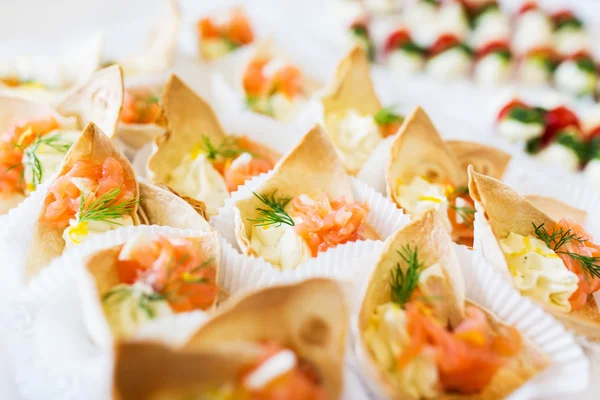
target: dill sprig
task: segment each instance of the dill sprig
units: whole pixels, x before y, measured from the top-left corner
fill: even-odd
[[[376,113],[375,113],[373,117],[375,122],[379,125],[386,125],[394,123],[401,123],[404,119],[404,117],[394,112],[394,105],[389,107],[385,107],[380,110]]]
[[[390,283],[391,289],[391,297],[392,301],[402,307],[408,302],[413,292],[417,288],[419,281],[419,277],[424,267],[424,263],[419,262],[418,254],[418,250],[416,246],[412,249],[409,244],[397,252],[405,263],[407,264],[406,272],[405,273],[400,264],[401,263],[397,263],[396,268],[391,271]]]
[[[571,229],[564,230],[564,228],[554,229],[550,234],[546,229],[543,223],[538,226],[532,223],[535,233],[536,237],[541,240],[551,249],[556,252],[564,245],[570,242],[575,241],[581,244],[585,243],[585,239],[578,235],[574,233],[572,233]]]
[[[293,197],[276,196],[276,190],[269,195],[253,192],[254,195],[263,203],[268,207],[266,208],[256,208],[262,218],[254,219],[248,219],[249,221],[258,223],[255,226],[265,226],[276,225],[277,228],[283,224],[291,226],[295,226],[293,218],[285,211],[285,207],[289,204]]]
[[[139,202],[139,198],[132,197],[123,201],[119,202],[117,200],[122,191],[122,187],[120,186],[110,190],[97,198],[88,205],[86,205],[86,197],[82,192],[78,214],[78,222],[99,221],[119,225],[115,220],[132,211]]]
[[[73,143],[61,141],[60,132],[52,135],[43,135],[37,136],[33,143],[24,149],[23,162],[24,169],[21,174],[25,174],[25,168],[30,168],[32,172],[32,183],[31,181],[32,189],[29,190],[35,190],[36,187],[43,182],[44,176],[44,169],[42,164],[38,157],[37,153],[41,146],[47,146],[55,150],[60,153],[65,154],[69,150]]]
[[[471,229],[474,229],[474,216],[476,212],[475,208],[468,206],[462,206],[450,205],[450,208],[454,210],[458,216],[460,216],[464,224]]]
[[[462,197],[466,195],[469,195],[469,190],[468,186],[459,186],[455,188],[450,191],[449,196],[451,196],[454,198],[458,197]]]
[[[156,293],[145,294],[147,293],[141,293],[139,297],[138,303],[138,307],[146,313],[151,320],[156,316],[155,312],[151,306],[150,303],[154,301],[158,301],[166,299],[161,295]],[[101,301],[105,302],[109,299],[119,297],[115,301],[119,302],[123,300],[123,298],[132,294],[134,290],[135,290],[133,286],[117,286],[112,289],[104,294]]]
[[[571,242],[576,242],[583,245],[587,239],[575,233],[573,233],[571,229],[565,229],[561,227],[558,229],[554,229],[551,233],[547,231],[543,223],[536,227],[535,223],[532,223],[537,238],[541,240],[551,249],[557,254],[563,254],[569,257],[576,262],[587,279],[595,277],[600,279],[600,257],[596,256],[587,256],[568,251],[560,250],[563,246]]]
[[[215,161],[219,156],[223,158],[230,159],[234,158],[247,151],[238,147],[238,139],[230,136],[225,138],[221,144],[218,147],[211,143],[211,141],[209,137],[203,134],[202,139],[202,146],[207,158],[212,161]]]

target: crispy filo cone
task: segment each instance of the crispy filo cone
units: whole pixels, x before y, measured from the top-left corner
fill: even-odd
[[[392,270],[399,264],[406,269],[406,264],[402,263],[398,250],[407,245],[418,249],[419,259],[426,269],[438,263],[441,267],[442,275],[432,274],[420,285],[424,296],[441,296],[445,299],[433,305],[437,315],[448,322],[449,326],[454,327],[464,319],[466,305],[474,306],[485,312],[492,331],[497,331],[505,325],[489,311],[465,299],[465,291],[461,268],[454,250],[454,245],[441,220],[434,210],[430,210],[417,220],[413,221],[385,241],[381,255],[375,265],[367,284],[358,319],[359,339],[361,361],[382,392],[394,399],[412,399],[394,377],[394,373],[378,365],[365,340],[365,333],[375,309],[380,305],[391,301],[391,289],[389,283]],[[441,394],[437,399],[480,399],[491,400],[504,398],[545,368],[549,362],[548,358],[532,343],[523,338],[523,347],[520,353],[513,357],[510,361],[497,371],[489,385],[480,393],[476,395]]]
[[[12,97],[0,97],[0,128],[3,132],[16,123],[52,117],[56,119],[62,125],[68,123],[68,117],[75,117],[78,125],[82,130],[89,122],[93,122],[110,137],[114,135],[121,111],[123,99],[123,79],[120,67],[115,65],[105,68],[94,73],[89,80],[63,99],[56,109],[44,103],[40,103]]]
[[[123,100],[123,74],[121,68],[117,65],[112,65],[96,72],[90,77],[89,81],[78,88],[61,102],[57,107],[57,111],[64,116],[71,116],[76,117],[81,128],[85,127],[88,123],[92,122],[99,127],[101,131],[111,138],[115,136],[122,108]]]
[[[364,51],[361,47],[356,46],[343,58],[339,64],[335,74],[334,80],[327,89],[327,93],[323,96],[322,100],[324,116],[325,120],[333,114],[354,110],[363,115],[372,115],[381,110],[382,106],[375,92],[370,73],[370,63]]]
[[[557,221],[563,218],[571,219],[581,225],[585,225],[587,218],[587,212],[571,206],[553,198],[536,195],[525,195],[524,197],[532,203],[538,208],[547,214],[552,218]]]
[[[97,291],[97,299],[101,307],[103,296],[115,286],[120,283],[118,272],[116,267],[119,255],[123,245],[119,245],[113,247],[101,250],[92,254],[86,259],[85,264],[86,269],[92,277]],[[209,255],[205,259],[213,259],[218,277],[218,272],[221,254],[219,237],[217,233],[208,231],[205,235],[196,237],[192,236],[186,237],[201,254]],[[208,309],[213,309],[217,299],[216,296],[213,303]]]
[[[456,156],[444,142],[426,113],[418,106],[405,120],[399,130],[398,136],[392,144],[386,174],[386,184],[388,195],[395,203],[402,207],[397,196],[396,188],[399,183],[408,184],[416,177],[421,177],[429,182],[437,184],[446,184],[450,183],[456,187],[466,185],[467,181],[466,170],[462,169]]]
[[[423,109],[417,107],[406,119],[400,129],[397,137],[392,145],[386,173],[386,180],[387,192],[391,199],[401,206],[397,198],[396,187],[399,182],[410,183],[414,177],[420,176],[432,183],[445,184],[450,183],[456,187],[467,185],[467,166],[473,165],[475,170],[501,179],[510,160],[510,155],[500,150],[473,142],[457,141],[444,141]]]
[[[247,348],[239,347],[225,351],[208,350],[202,351],[177,351],[160,344],[149,342],[122,342],[117,345],[113,381],[113,400],[170,400],[184,398],[199,398],[204,393],[211,392],[234,381],[245,368],[260,361],[260,353],[253,347]]]
[[[300,358],[310,363],[319,375],[323,387],[331,399],[339,399],[342,388],[342,371],[346,342],[348,313],[341,289],[336,282],[328,279],[316,278],[297,283],[266,288],[235,300],[230,300],[218,314],[199,329],[184,347],[188,350],[226,350],[235,346],[243,346],[265,340],[272,340],[293,349]]]
[[[311,196],[323,192],[331,199],[343,198],[349,202],[354,201],[349,177],[346,172],[342,162],[320,125],[315,125],[294,148],[277,163],[267,179],[261,186],[254,191],[258,193],[269,194],[275,192],[280,195],[292,198],[303,194]],[[253,220],[260,219],[259,209],[265,206],[255,195],[251,195],[234,203],[235,234],[239,246],[244,254],[253,255],[259,255],[250,247]],[[367,227],[366,236],[371,239],[378,239],[373,229]]]
[[[180,164],[182,155],[191,150],[193,146],[201,142],[204,135],[216,146],[220,145],[227,136],[220,124],[214,112],[208,103],[201,98],[176,76],[172,75],[166,85],[163,93],[162,104],[163,112],[167,122],[167,131],[157,138],[155,148],[148,161],[149,178],[156,184],[167,184],[171,172]]]
[[[370,73],[370,63],[364,51],[359,47],[354,47],[339,63],[334,79],[326,89],[325,93],[321,99],[323,107],[323,118],[327,133],[332,137],[339,128],[340,121],[348,112],[352,111],[364,116],[372,116],[381,110],[382,106],[375,92]],[[349,155],[345,155],[340,151],[340,155],[348,172],[354,175],[358,173],[361,167],[352,162]]]
[[[485,214],[485,218],[495,238],[487,238],[486,246],[493,246],[494,250],[490,252],[496,255],[503,254],[500,245],[499,240],[506,238],[511,232],[525,236],[535,236],[534,223],[537,227],[543,224],[547,227],[555,226],[556,220],[537,207],[534,203],[521,196],[505,184],[493,178],[478,173],[469,168],[469,187],[472,198],[481,206]],[[541,304],[567,327],[577,333],[595,341],[600,340],[600,313],[593,296],[588,296],[586,305],[581,310],[565,313]],[[545,207],[552,215],[559,216],[563,214],[560,207],[565,204],[558,202],[552,202],[551,208]],[[504,270],[508,272],[508,262],[503,256],[502,259],[496,260]],[[564,217],[572,216],[572,207],[565,207]]]
[[[148,161],[148,171],[149,177],[155,184],[167,185],[172,171],[180,164],[183,155],[191,150],[194,146],[202,143],[205,136],[215,147],[219,147],[228,136],[221,126],[211,106],[186,85],[176,76],[172,75],[165,87],[163,98],[163,111],[167,126],[166,132],[157,137],[155,148]],[[270,150],[265,147],[261,156],[275,163],[279,158],[279,154]]]
[[[139,182],[140,198],[138,214],[141,224],[152,225],[168,226],[180,229],[192,229],[204,231],[212,231],[212,228],[207,221],[203,203],[196,201],[183,199],[166,189],[153,185]]]
[[[503,151],[493,147],[483,145],[475,142],[454,140],[449,140],[445,142],[457,159],[462,170],[466,171],[471,164],[477,172],[499,179],[503,177],[511,158],[509,154]]]
[[[64,98],[60,104],[55,108],[47,104],[11,97],[0,97],[0,131],[5,132],[16,124],[53,117],[61,126],[68,126],[73,124],[71,118],[75,118],[78,127],[82,129],[90,122],[94,122],[100,129],[110,137],[114,135],[121,111],[123,98],[123,81],[121,69],[117,66],[111,66],[98,71],[92,75],[89,81]]]
[[[75,163],[81,159],[90,160],[97,163],[102,163],[108,157],[113,157],[120,163],[127,177],[135,182],[135,199],[139,198],[139,189],[136,178],[130,163],[111,140],[94,124],[90,123],[84,130],[79,138],[68,151],[61,165],[56,179],[66,174]],[[30,278],[35,275],[54,258],[60,255],[65,247],[65,242],[62,236],[64,229],[49,225],[42,220],[45,210],[44,203],[35,226],[26,266],[26,277]],[[138,205],[136,201],[129,214],[135,225],[140,225],[140,220],[137,214]]]

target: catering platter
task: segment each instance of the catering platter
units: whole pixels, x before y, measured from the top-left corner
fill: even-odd
[[[468,14],[476,1],[306,1],[301,4],[263,0],[214,2],[160,0],[152,17],[138,19],[127,27],[135,40],[123,41],[125,19],[65,40],[0,43],[0,204],[0,244],[3,304],[0,308],[1,353],[18,399],[133,399],[162,398],[267,399],[502,398],[516,399],[594,398],[600,369],[600,248],[593,239],[600,235],[600,180],[582,167],[596,159],[596,120],[595,89],[582,98],[557,84],[531,89],[518,80],[485,89],[466,75],[453,81],[430,75],[453,67],[449,58],[435,60],[436,66],[414,75],[399,73],[382,52],[370,58],[370,47],[348,39],[338,15],[358,8],[377,29],[393,34],[404,29],[411,7],[451,7]],[[498,8],[518,19],[531,10],[547,10],[553,36],[565,17],[593,39],[598,8],[541,1],[539,9],[501,2]],[[430,64],[452,45],[439,52],[420,45]],[[536,138],[545,141],[538,154],[524,152]],[[538,156],[556,144],[564,147],[560,156]],[[58,56],[47,50],[58,43],[66,50]],[[586,9],[584,25],[572,21]],[[565,106],[579,115],[565,118]],[[397,4],[392,13],[384,3]],[[566,6],[572,13],[555,13]],[[597,54],[590,40],[589,55]]]

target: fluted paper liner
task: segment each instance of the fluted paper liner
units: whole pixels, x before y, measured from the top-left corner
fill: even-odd
[[[479,257],[471,250],[459,245],[454,245],[463,273],[467,300],[472,302],[488,310],[503,323],[514,325],[522,335],[541,349],[551,360],[551,364],[543,371],[511,393],[507,400],[526,400],[534,398],[559,397],[565,398],[580,392],[589,384],[590,376],[589,361],[571,333],[565,331],[564,327],[541,308],[522,296],[509,284],[498,278],[497,274]],[[358,320],[354,317],[352,323],[355,356],[365,379],[363,379],[375,397],[383,399],[385,395],[375,383],[374,372],[364,361],[366,356],[365,349],[360,346],[358,336]]]
[[[233,204],[240,199],[245,198],[264,183],[273,172],[269,172],[253,178],[238,189],[219,211],[218,215],[211,218],[211,223],[224,239],[222,260],[228,267],[220,279],[222,285],[233,293],[281,282],[289,282],[313,276],[336,278],[346,281],[353,280],[364,257],[368,257],[382,242],[367,240],[343,244],[319,254],[299,265],[294,269],[281,272],[261,257],[242,255],[236,239]],[[356,178],[350,177],[350,189],[355,202],[366,204],[370,210],[367,216],[367,222],[374,230],[380,238],[384,239],[408,223],[410,218],[387,199]],[[348,293],[352,294],[352,285],[345,287]]]
[[[526,179],[513,184],[513,188],[503,187],[501,192],[506,194],[501,201],[506,204],[506,196],[513,198],[520,206],[513,202],[504,205],[502,210],[498,207],[491,209],[489,203],[485,209],[480,203],[476,201],[475,228],[474,248],[483,256],[493,270],[506,281],[512,284],[512,279],[508,271],[506,260],[499,244],[496,234],[505,237],[511,230],[524,235],[532,234],[531,222],[554,224],[554,219],[521,196],[526,194],[547,197],[557,200],[562,204],[568,205],[567,212],[573,213],[573,208],[580,211],[576,214],[581,216],[581,211],[587,212],[587,216],[584,226],[595,238],[599,222],[597,204],[600,199],[600,195],[592,191],[570,185],[558,185],[542,178],[534,180]],[[588,303],[584,309],[576,312],[566,313],[549,309],[551,313],[570,329],[596,343],[600,337],[600,325],[598,321],[599,311],[596,293],[593,297],[588,298]],[[495,230],[486,217],[493,213],[511,216],[507,219],[503,217],[502,223],[496,223]],[[477,174],[480,181],[479,185],[492,185],[496,186],[500,183]],[[554,207],[551,211],[557,215]]]
[[[110,373],[112,336],[89,275],[84,272],[84,260],[96,251],[124,243],[130,238],[139,234],[172,236],[203,236],[206,232],[155,226],[122,227],[108,232],[71,249],[55,260],[34,279],[19,298],[20,314],[27,315],[21,325],[24,346],[20,347],[24,367],[18,371],[20,390],[25,391],[56,393],[56,398],[66,398],[66,393],[80,393],[72,398],[86,398],[85,390],[100,392],[105,389],[109,378],[103,374]],[[162,342],[175,347],[182,345],[197,328],[208,319],[207,313],[200,311],[170,315],[164,319],[155,319],[135,333],[137,337]],[[88,367],[94,373],[92,378],[85,372]],[[56,351],[62,352],[60,358],[55,355]]]

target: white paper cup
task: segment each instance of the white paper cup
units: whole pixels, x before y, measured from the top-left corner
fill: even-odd
[[[528,176],[522,175],[513,177],[507,184],[521,195],[537,195],[550,197],[587,212],[587,216],[584,227],[593,237],[597,242],[600,238],[600,210],[598,206],[600,202],[600,193],[581,186],[562,183],[558,183],[546,177],[538,177],[534,179]],[[493,271],[505,281],[512,284],[512,279],[506,268],[504,256],[496,243],[496,239],[488,222],[485,218],[480,206],[476,204],[477,211],[475,215],[474,228],[475,226],[474,248],[485,260]],[[592,343],[583,337],[577,337],[584,346],[595,349],[600,355],[600,344]],[[600,293],[594,293],[595,300],[600,301]]]
[[[396,134],[386,138],[377,146],[359,172],[356,177],[381,193],[386,194],[387,189],[386,182],[387,167],[390,157],[391,146],[397,137]],[[532,176],[543,176],[540,166],[531,160],[523,156],[512,156],[506,169],[502,180],[509,182],[525,179],[531,179]],[[507,149],[508,145],[500,145],[497,142],[492,144],[481,142],[481,144],[490,145],[504,151],[511,153]],[[479,138],[471,141],[475,142],[479,142]]]
[[[260,257],[242,255],[235,236],[235,227],[233,205],[236,201],[251,195],[271,174],[266,173],[245,182],[226,202],[217,215],[211,218],[211,224],[227,243],[223,245],[223,257],[228,265],[237,265],[229,269],[221,282],[225,288],[231,288],[232,293],[242,290],[251,289],[266,285],[271,285],[277,282],[290,281],[315,276],[320,276],[346,280],[354,277],[353,265],[361,261],[362,257],[370,254],[376,247],[378,242],[368,240],[349,243],[340,245],[302,263],[293,270],[282,272]],[[355,178],[351,178],[351,185],[355,202],[366,204],[369,208],[367,222],[376,231],[380,238],[384,239],[403,227],[410,221],[409,216],[405,214],[386,198]]]
[[[571,333],[565,331],[564,327],[538,306],[523,297],[509,284],[500,279],[488,265],[472,251],[463,246],[455,245],[456,252],[463,271],[467,299],[491,311],[503,322],[514,325],[522,334],[542,349],[552,359],[552,364],[546,369],[512,393],[508,400],[524,400],[554,396],[568,399],[568,395],[580,392],[590,383],[590,364],[583,351]],[[375,394],[375,398],[385,398],[381,389],[375,384],[374,371],[368,363],[366,351],[359,340],[358,331],[358,318],[356,314],[352,321],[352,327],[356,362],[364,376],[363,382],[367,384],[371,392]]]
[[[109,398],[112,372],[112,337],[99,300],[93,279],[84,267],[84,260],[94,252],[121,244],[137,234],[172,236],[204,236],[205,232],[154,226],[138,226],[117,229],[98,236],[71,250],[51,262],[26,288],[11,304],[11,315],[8,323],[13,327],[10,340],[14,341],[17,377],[17,384],[23,397],[34,399],[43,398],[104,399]],[[134,338],[158,341],[174,346],[180,346],[208,319],[208,315],[200,310],[156,319],[139,329]]]
[[[25,281],[25,266],[36,222],[42,209],[48,189],[49,184],[45,183],[38,186],[35,191],[15,208],[11,209],[7,215],[1,220],[0,231],[0,254],[3,256],[0,265],[9,277],[13,276],[19,286],[23,285]]]

